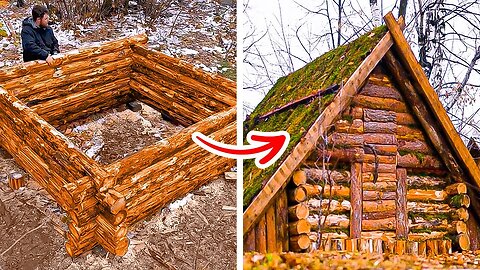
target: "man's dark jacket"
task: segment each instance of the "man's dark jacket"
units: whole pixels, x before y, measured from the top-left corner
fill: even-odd
[[[59,53],[59,49],[58,42],[54,35],[53,31],[51,27],[44,28],[36,25],[31,17],[25,19],[22,24],[22,30],[21,35],[22,41],[23,55],[23,59],[25,62],[29,61],[38,60],[46,60],[49,54],[52,55]]]

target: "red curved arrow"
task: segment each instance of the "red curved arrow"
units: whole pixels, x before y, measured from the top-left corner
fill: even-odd
[[[196,132],[192,135],[192,139],[201,147],[215,154],[225,157],[239,159],[239,158],[244,159],[255,158],[255,162],[258,167],[263,169],[273,164],[283,153],[288,145],[289,139],[289,135],[286,131],[272,132],[268,132],[250,131],[247,135],[247,140],[251,145],[229,145],[218,142],[200,133]]]

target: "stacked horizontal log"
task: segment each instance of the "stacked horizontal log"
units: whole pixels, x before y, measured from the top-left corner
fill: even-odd
[[[188,126],[197,122],[215,113],[236,105],[236,99],[235,84],[229,80],[216,76],[208,75],[198,70],[192,66],[181,61],[167,56],[153,50],[145,48],[141,46],[132,46],[134,52],[133,57],[134,62],[133,67],[134,72],[131,77],[130,87],[138,94],[138,98],[158,109],[171,118],[177,120],[183,125]]]
[[[53,56],[54,60],[53,68],[45,63],[30,62],[10,68],[4,69],[0,71],[0,85],[6,89],[11,91],[15,96],[23,101],[28,102],[36,100],[47,100],[71,93],[68,89],[60,90],[63,86],[88,83],[89,79],[120,70],[124,67],[130,66],[131,60],[128,60],[131,53],[130,45],[137,43],[144,44],[148,41],[146,35],[139,35],[130,38],[109,42],[99,45],[72,51],[64,54]],[[103,79],[109,79],[108,75]],[[74,86],[71,90],[75,92]],[[58,87],[60,91],[56,92]]]
[[[217,175],[225,171],[234,164],[234,160],[230,160],[212,154],[205,150],[201,149],[198,145],[192,143],[183,150],[172,154],[164,159],[144,169],[138,171],[125,179],[121,180],[121,184],[117,184],[114,189],[119,192],[125,197],[128,214],[127,219],[127,224],[131,224],[151,215],[166,204],[179,197],[201,186]],[[227,125],[218,131],[209,135],[219,141],[226,143],[235,143],[236,137],[236,131],[235,122]]]
[[[113,254],[124,255],[128,247],[127,229],[129,225],[151,215],[167,203],[206,183],[232,166],[234,161],[210,154],[191,142],[192,132],[201,132],[225,143],[235,143],[235,84],[228,80],[202,72],[185,63],[138,46],[135,54],[131,48],[133,44],[146,43],[146,35],[134,37],[54,57],[53,67],[43,63],[33,62],[11,68],[0,70],[0,85],[7,89],[0,88],[0,146],[7,150],[15,159],[57,202],[68,213],[68,228],[66,249],[69,256],[77,256],[99,244]],[[143,91],[158,95],[167,91],[171,98],[198,105],[194,111],[181,111],[179,117],[194,115],[196,124],[176,136],[152,146],[137,154],[104,168],[89,158],[50,124],[60,125],[131,100],[131,76],[138,77]],[[288,210],[286,197],[277,205],[285,204],[284,211],[269,211],[267,224],[276,226],[275,220],[285,220],[283,230],[270,230],[269,234],[284,240],[270,243],[269,248],[288,250],[288,238],[283,234],[287,229]],[[133,59],[140,59],[142,63],[155,62],[154,72],[161,70],[166,85],[156,84],[158,79],[148,65],[132,73]],[[12,178],[12,187],[19,188],[21,180]],[[171,89],[180,91],[182,95],[176,95]],[[165,104],[172,103],[172,99]]]
[[[312,185],[307,185],[307,174],[302,170],[298,170],[293,173],[289,186],[288,184],[286,190],[288,205],[288,214],[289,212],[288,225],[289,251],[298,252],[305,252],[311,247],[311,241],[309,236],[311,231],[312,222],[308,220],[309,216],[309,209],[306,203],[309,196],[309,189]]]
[[[78,118],[82,118],[105,109],[117,106],[130,100],[130,81],[132,61],[130,45],[137,42],[146,43],[146,36],[141,35],[113,42],[100,46],[81,50],[76,53],[68,53],[64,56],[55,57],[54,67],[38,64],[34,65],[26,64],[23,69],[13,68],[8,71],[0,72],[0,85],[9,90],[18,98],[32,108],[42,117],[51,124],[60,125]]]
[[[97,224],[96,217],[99,212],[98,205],[98,201],[95,196],[96,192],[93,180],[88,176],[79,179],[74,183],[70,183],[63,186],[61,191],[64,197],[68,198],[68,208],[67,212],[69,217],[67,240],[65,246],[68,254],[73,257],[77,256],[91,249],[98,244],[96,237]]]

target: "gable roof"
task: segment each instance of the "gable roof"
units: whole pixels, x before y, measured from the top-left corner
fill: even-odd
[[[279,80],[253,112],[246,124],[247,129],[266,131],[287,130],[292,136],[286,152],[279,161],[265,170],[258,170],[250,160],[244,162],[244,207],[247,207],[243,215],[244,233],[246,233],[275,197],[278,192],[283,189],[293,172],[314,148],[317,140],[350,103],[353,96],[363,85],[367,77],[380,60],[385,58],[388,65],[404,70],[410,74],[411,80],[404,74],[396,74],[404,92],[409,93],[418,106],[412,111],[424,121],[420,121],[447,166],[459,182],[462,175],[469,177],[476,185],[480,187],[480,171],[455,129],[438,97],[415,58],[398,24],[390,12],[384,18],[388,29],[381,27],[376,29],[353,42],[325,54],[303,68]],[[319,100],[272,116],[264,122],[254,118],[288,102],[297,99],[335,83],[341,84],[344,79],[348,79],[336,94]],[[402,62],[398,62],[390,49],[392,46]],[[349,51],[358,47],[359,55]],[[356,42],[365,42],[362,46]],[[428,111],[426,120],[424,114]]]
[[[244,161],[244,207],[248,206],[253,198],[260,191],[264,180],[269,178],[291,152],[293,148],[305,134],[325,108],[332,101],[335,94],[331,93],[324,95],[307,104],[302,104],[285,111],[273,114],[265,120],[259,120],[263,115],[292,101],[300,99],[337,84],[341,84],[351,77],[354,72],[388,30],[385,26],[381,26],[367,33],[350,43],[337,48],[324,54],[302,68],[284,77],[280,78],[244,123],[246,130],[271,131],[286,130],[290,135],[290,141],[287,149],[279,160],[273,165],[264,170],[258,169],[252,159]]]

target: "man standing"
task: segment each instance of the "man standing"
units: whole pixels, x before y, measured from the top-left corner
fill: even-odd
[[[54,35],[52,28],[48,26],[49,16],[47,8],[43,6],[37,5],[32,8],[32,17],[27,18],[23,21],[21,34],[23,53],[23,60],[26,62],[36,60],[45,60],[50,66],[53,62],[52,55],[59,53],[59,49],[58,42]]]

